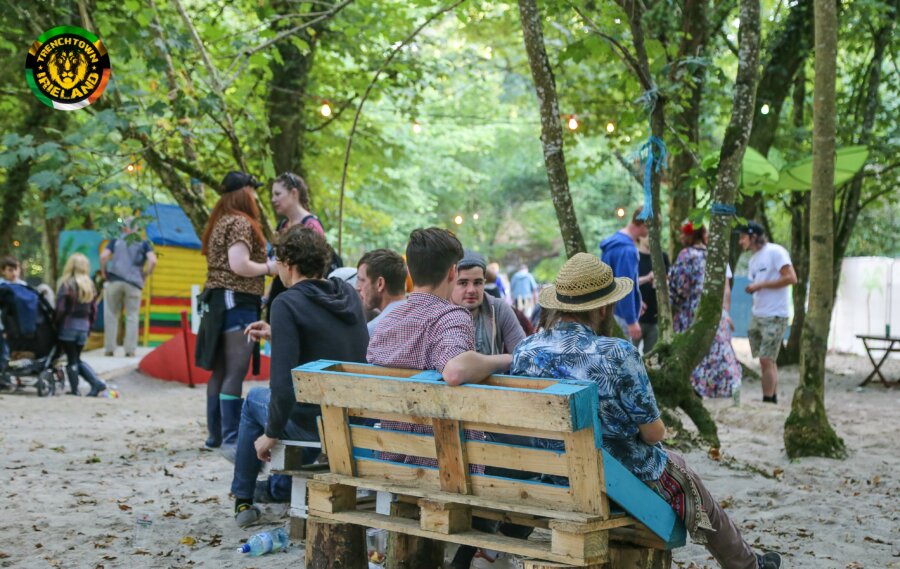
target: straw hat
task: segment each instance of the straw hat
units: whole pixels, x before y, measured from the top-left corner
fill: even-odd
[[[615,278],[611,268],[594,255],[585,253],[577,253],[564,264],[556,278],[555,283],[542,290],[538,301],[542,308],[576,312],[584,312],[610,304],[623,298],[633,290],[633,281],[628,278]]]

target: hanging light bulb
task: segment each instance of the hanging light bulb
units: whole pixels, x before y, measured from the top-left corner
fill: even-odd
[[[761,114],[764,115],[768,115],[770,110],[770,108],[768,104],[763,104],[760,109]]]
[[[331,116],[332,112],[330,105],[326,100],[322,105],[320,109],[320,112],[323,117],[327,117]]]
[[[569,129],[569,130],[574,131],[578,128],[579,124],[575,116],[571,115],[568,120],[567,125]]]
[[[615,131],[615,127],[614,123],[611,121],[607,123],[606,128],[607,132],[611,134]]]
[[[478,221],[479,219],[479,215],[478,213],[474,213],[473,215],[473,219],[474,221]]]
[[[620,207],[616,209],[616,216],[619,218],[624,218],[626,213],[624,208]]]
[[[457,215],[454,219],[455,224],[460,225],[463,223],[463,218],[461,215]]]
[[[130,163],[126,166],[126,171],[129,173],[133,173],[135,169],[135,165]]]
[[[422,128],[421,124],[417,121],[414,121],[413,125],[412,126],[412,130],[414,134],[418,134],[421,132]]]

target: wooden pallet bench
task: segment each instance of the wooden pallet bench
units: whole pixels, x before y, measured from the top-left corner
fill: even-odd
[[[425,372],[320,360],[296,368],[293,373],[297,401],[322,405],[320,432],[330,472],[315,475],[308,482],[307,568],[364,568],[363,547],[348,542],[361,539],[359,530],[331,539],[328,534],[348,525],[389,530],[395,539],[427,539],[491,549],[525,557],[527,568],[572,567],[669,567],[671,549],[685,544],[685,528],[666,502],[601,449],[597,387],[594,383],[496,375],[481,384],[448,387],[437,372]],[[472,529],[472,516],[542,528],[550,533],[550,540],[519,539]],[[561,441],[564,450],[465,438],[465,430]],[[389,509],[361,509],[357,501],[357,488],[371,489],[395,498]],[[470,465],[545,475],[555,476],[555,483],[470,472]],[[394,547],[388,557],[389,566],[431,569],[426,563],[396,558],[413,554],[414,546]],[[434,435],[377,428],[385,420],[432,425]],[[382,460],[384,452],[436,459],[438,467],[432,468]]]

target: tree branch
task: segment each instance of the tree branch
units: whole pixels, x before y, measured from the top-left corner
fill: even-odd
[[[439,17],[462,4],[466,0],[457,0],[451,4],[435,12],[401,42],[393,48],[388,56],[374,74],[363,95],[356,110],[352,127],[349,134],[344,158],[339,195],[338,240],[338,255],[342,254],[342,237],[343,215],[346,181],[349,162],[354,137],[363,107],[370,93],[381,74],[390,64],[398,53],[407,45],[426,27]]]

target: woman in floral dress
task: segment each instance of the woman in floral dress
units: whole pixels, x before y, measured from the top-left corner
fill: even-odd
[[[683,224],[681,239],[685,247],[680,253],[669,271],[669,290],[672,307],[675,332],[682,332],[688,329],[693,322],[700,299],[703,285],[707,250],[707,232],[703,226],[693,227],[691,222]],[[731,342],[731,332],[733,325],[728,312],[730,308],[730,287],[726,284],[722,316],[713,342],[708,354],[693,371],[691,381],[696,392],[703,397],[728,397],[732,395],[732,390],[739,387],[741,382],[741,367],[734,352]],[[729,280],[732,275],[729,267],[726,276]]]

